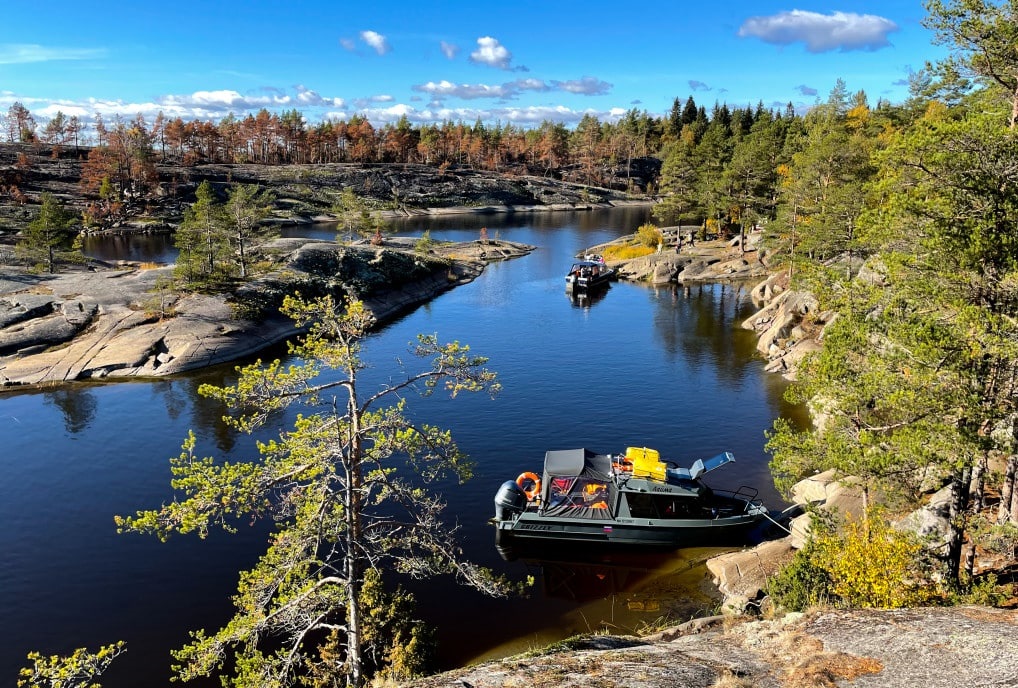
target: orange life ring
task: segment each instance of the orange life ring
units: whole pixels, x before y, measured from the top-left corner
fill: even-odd
[[[527,471],[519,475],[516,480],[516,484],[524,493],[529,501],[534,501],[540,493],[541,489],[541,481],[538,475],[532,472]],[[533,486],[528,490],[525,485],[529,481]]]

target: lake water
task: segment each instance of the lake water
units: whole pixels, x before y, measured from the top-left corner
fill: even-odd
[[[798,411],[782,400],[784,381],[763,371],[752,334],[737,327],[753,310],[746,288],[720,284],[677,288],[615,283],[599,298],[575,303],[564,291],[564,274],[577,251],[633,231],[650,216],[646,208],[594,212],[452,217],[402,223],[397,230],[412,235],[429,228],[434,239],[473,240],[484,226],[489,235],[538,246],[530,256],[488,266],[480,278],[404,315],[370,337],[364,352],[373,367],[361,380],[383,383],[418,332],[467,343],[499,373],[505,391],[494,399],[476,395],[412,401],[414,417],[447,428],[478,465],[472,482],[445,490],[448,517],[459,523],[467,556],[517,579],[533,574],[538,582],[526,599],[490,600],[441,579],[417,586],[422,619],[439,626],[440,662],[447,667],[537,646],[579,632],[603,629],[628,632],[663,619],[683,619],[713,604],[702,561],[716,549],[562,562],[524,555],[506,562],[496,548],[490,519],[497,486],[525,470],[539,470],[545,450],[578,447],[617,452],[628,446],[651,446],[683,464],[730,449],[738,461],[707,480],[718,488],[752,485],[772,508],[782,506],[768,473],[764,434],[778,415],[795,416]],[[125,639],[129,648],[101,681],[106,688],[168,685],[170,650],[185,643],[189,629],[216,628],[228,618],[238,570],[253,564],[265,543],[266,528],[258,524],[232,536],[214,532],[207,540],[178,536],[163,544],[152,537],[116,534],[112,516],[154,507],[170,498],[168,461],[191,428],[197,433],[200,453],[239,459],[253,452],[250,437],[236,437],[218,422],[223,410],[195,393],[202,382],[230,383],[233,365],[167,380],[72,386],[56,390],[0,394],[0,611],[0,684],[11,685],[29,650],[55,654]],[[112,241],[108,253],[155,261],[169,254],[165,243],[147,241],[145,248]],[[329,228],[303,227],[288,233],[331,235]]]

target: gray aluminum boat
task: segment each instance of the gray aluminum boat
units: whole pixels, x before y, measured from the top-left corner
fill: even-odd
[[[608,283],[616,278],[615,270],[604,263],[603,257],[597,254],[593,254],[584,257],[584,259],[573,263],[565,277],[568,291],[581,292],[594,289]]]
[[[733,462],[733,454],[725,452],[706,460],[698,460],[688,469],[661,460],[654,449],[630,447],[624,455],[601,454],[587,449],[554,450],[546,452],[543,474],[523,473],[514,481],[506,481],[495,495],[495,524],[499,535],[533,541],[588,542],[677,548],[691,546],[734,544],[767,515],[767,510],[756,498],[756,489],[743,487],[734,492],[712,489],[702,482],[703,474]]]

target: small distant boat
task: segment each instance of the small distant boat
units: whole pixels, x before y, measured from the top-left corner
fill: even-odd
[[[575,291],[588,290],[608,283],[616,277],[615,270],[607,265],[600,254],[588,254],[581,260],[574,262],[566,276],[567,288]]]
[[[506,481],[496,493],[494,523],[500,535],[532,541],[582,542],[679,548],[698,545],[734,544],[767,515],[767,510],[756,498],[757,490],[745,486],[734,492],[712,489],[702,482],[702,475],[735,461],[730,451],[694,463],[687,469],[660,460],[658,451],[643,447],[628,447],[624,455],[601,454],[584,448],[546,451],[543,473],[524,472],[514,481]]]

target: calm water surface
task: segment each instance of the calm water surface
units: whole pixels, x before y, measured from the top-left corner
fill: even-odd
[[[481,277],[410,313],[371,336],[364,350],[373,367],[361,382],[381,383],[396,374],[393,364],[419,332],[467,343],[499,373],[505,391],[494,399],[475,395],[412,401],[412,413],[421,420],[446,427],[478,464],[474,479],[464,486],[444,486],[449,518],[458,522],[467,556],[515,578],[536,576],[534,591],[527,599],[489,600],[442,579],[417,586],[422,618],[439,627],[440,659],[445,667],[494,656],[605,627],[624,632],[666,617],[682,618],[711,605],[702,562],[712,549],[563,563],[525,553],[507,562],[496,548],[489,519],[497,486],[525,470],[539,470],[545,450],[579,447],[622,452],[627,445],[650,446],[683,463],[724,450],[734,451],[738,463],[709,477],[713,487],[755,486],[770,507],[781,506],[768,473],[763,434],[777,416],[797,413],[782,400],[783,381],[763,372],[751,335],[737,326],[752,310],[746,289],[728,285],[656,288],[616,282],[601,298],[577,304],[564,293],[564,274],[575,252],[632,231],[649,216],[645,208],[622,211],[447,218],[401,225],[399,231],[415,235],[428,227],[434,239],[474,239],[483,225],[491,235],[539,246],[531,256],[489,266]],[[58,654],[124,639],[129,648],[102,680],[106,688],[168,684],[169,650],[185,643],[188,629],[216,628],[229,617],[238,571],[253,564],[265,543],[266,527],[257,523],[233,536],[213,532],[207,540],[178,536],[163,544],[152,537],[116,534],[112,516],[154,507],[170,498],[168,462],[191,427],[199,437],[198,452],[237,459],[252,454],[251,438],[234,436],[217,421],[223,410],[195,393],[202,382],[230,383],[232,366],[168,380],[97,385],[0,395],[0,611],[0,685],[12,685],[28,651]],[[157,242],[141,249],[118,241],[108,251],[138,260],[157,260],[169,250]],[[314,227],[294,229],[291,234],[332,231]]]

